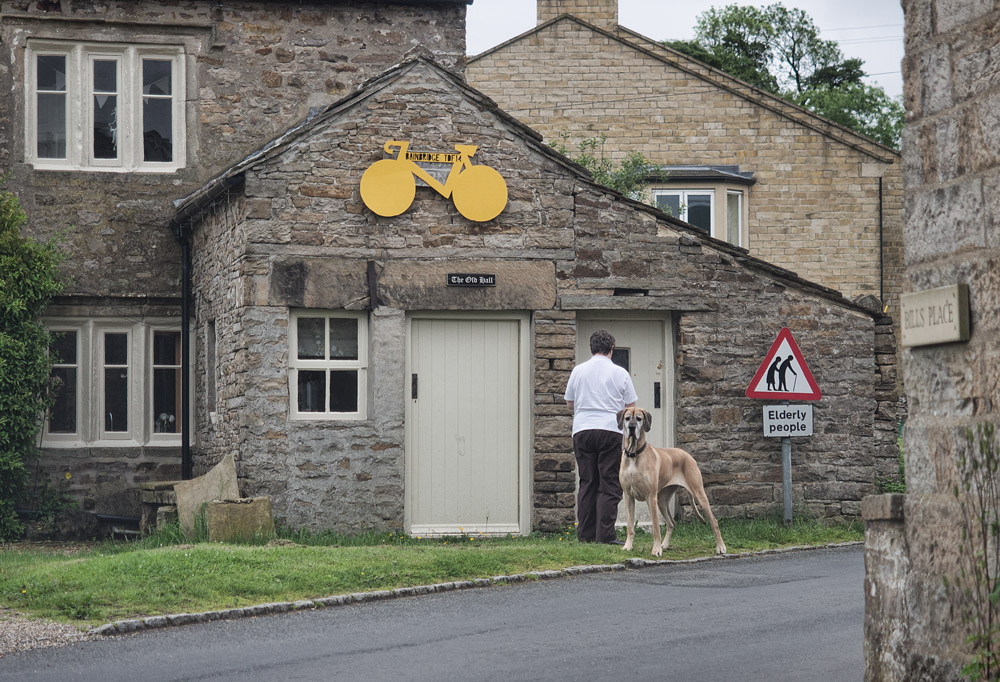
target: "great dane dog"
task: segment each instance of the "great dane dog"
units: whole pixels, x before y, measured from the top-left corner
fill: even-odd
[[[707,516],[715,535],[717,554],[726,554],[726,548],[705,492],[701,473],[693,457],[687,452],[678,448],[657,448],[647,444],[645,434],[651,429],[651,414],[636,407],[629,407],[617,413],[618,426],[623,430],[623,449],[619,477],[626,503],[627,517],[627,538],[623,549],[629,551],[633,548],[635,517],[635,500],[646,501],[649,508],[654,538],[652,552],[653,556],[661,556],[663,548],[668,548],[675,522],[669,511],[669,504],[679,488],[685,488],[696,503],[691,505],[704,524],[705,520],[698,508],[699,504]],[[662,541],[658,511],[665,521],[667,529]]]

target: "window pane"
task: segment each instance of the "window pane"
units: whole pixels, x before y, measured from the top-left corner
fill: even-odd
[[[50,354],[55,364],[66,364],[75,365],[77,361],[77,332],[73,331],[58,331],[52,333],[52,341],[50,347]]]
[[[98,94],[93,99],[94,122],[93,129],[94,158],[101,159],[117,159],[118,153],[117,96]]]
[[[630,349],[626,348],[613,348],[611,359],[614,364],[623,368],[627,371],[630,371]]]
[[[686,203],[687,205],[687,222],[695,226],[704,229],[711,234],[711,197],[708,195],[700,195],[688,194]]]
[[[737,192],[731,192],[727,194],[727,240],[732,244],[740,246],[740,226],[742,218],[741,204],[742,194]]]
[[[160,368],[153,371],[153,402],[154,432],[159,433],[178,433],[181,401],[180,402],[181,385],[179,368]]]
[[[117,84],[117,62],[112,60],[96,60],[94,63],[94,92],[103,93],[117,93],[118,89]]]
[[[144,161],[151,162],[167,162],[172,161],[172,102],[168,99],[156,99],[143,97],[143,131]]]
[[[153,339],[153,362],[154,366],[167,366],[180,365],[180,346],[181,336],[180,332],[154,332]]]
[[[324,412],[326,371],[298,371],[298,412]]]
[[[128,365],[128,335],[123,333],[109,333],[104,335],[105,349],[104,365]]]
[[[37,157],[42,158],[52,158],[61,159],[66,158],[66,94],[47,94],[39,93],[37,97],[37,120],[36,124],[37,146]]]
[[[128,432],[128,369],[123,367],[106,368],[104,374],[105,421],[104,428],[106,432]]]
[[[660,194],[656,198],[658,208],[668,214],[676,218],[680,218],[680,196],[675,194],[671,195]]]
[[[54,401],[50,411],[49,425],[48,429],[49,433],[69,434],[76,433],[77,389],[77,372],[76,368],[58,367],[52,370]]]
[[[297,320],[297,358],[302,359],[325,359],[325,320],[321,318],[308,318],[304,317]]]
[[[171,73],[172,62],[168,60],[158,60],[146,59],[142,61],[143,75],[143,86],[142,95],[169,96],[172,94]]]
[[[330,371],[330,412],[358,412],[358,371]]]
[[[38,91],[66,91],[66,57],[54,55],[38,55],[36,65],[36,83]]]
[[[330,318],[330,359],[353,360],[358,359],[358,318]]]

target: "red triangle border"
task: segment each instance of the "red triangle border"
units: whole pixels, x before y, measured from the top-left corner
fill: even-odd
[[[750,383],[745,392],[746,397],[754,399],[783,400],[821,400],[821,393],[791,333],[790,329],[785,327],[780,330],[777,338],[772,345]],[[810,390],[806,392],[791,393],[782,391],[757,391],[753,388],[758,385],[781,345],[783,341],[787,341],[790,349],[797,363]]]

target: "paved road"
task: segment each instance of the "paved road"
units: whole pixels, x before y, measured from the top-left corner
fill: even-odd
[[[364,680],[397,682],[451,680],[499,681],[620,680],[855,682],[863,678],[863,553],[860,546],[617,572],[446,593],[305,612],[160,630],[52,649],[40,649],[0,659],[0,680],[7,682],[90,682],[246,682]]]

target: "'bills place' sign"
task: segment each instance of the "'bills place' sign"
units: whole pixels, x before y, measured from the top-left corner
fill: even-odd
[[[451,273],[447,275],[447,286],[464,287],[489,287],[496,286],[496,274],[479,274],[457,273]]]

